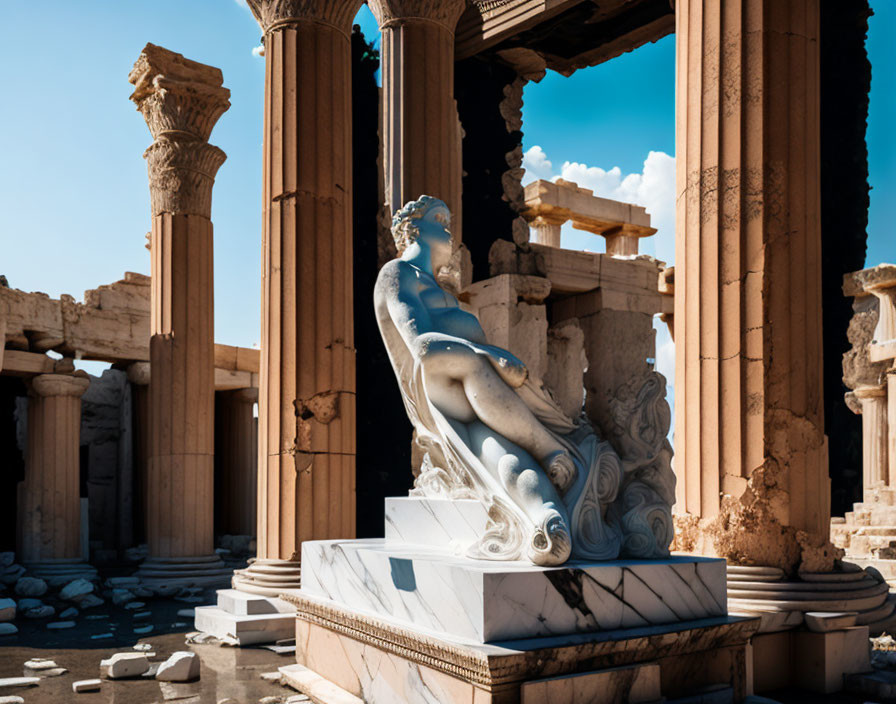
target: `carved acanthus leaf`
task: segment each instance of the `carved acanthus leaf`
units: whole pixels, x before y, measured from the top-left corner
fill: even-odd
[[[302,21],[318,21],[333,25],[347,34],[351,29],[351,24],[362,4],[362,0],[246,0],[249,7],[258,22],[266,33],[283,26]]]
[[[168,136],[207,141],[216,122],[230,106],[230,91],[222,86],[223,78],[220,69],[186,59],[182,55],[148,43],[127,78],[136,88],[130,97],[144,117],[154,139]]]
[[[369,0],[368,4],[381,28],[389,24],[411,19],[422,19],[444,25],[453,33],[461,15],[466,7],[466,0]]]
[[[151,200],[151,211],[154,216],[163,213],[200,215],[210,218],[212,190],[216,173],[227,157],[222,150],[205,142],[195,141],[179,141],[163,138],[153,143],[144,153],[148,166]]]

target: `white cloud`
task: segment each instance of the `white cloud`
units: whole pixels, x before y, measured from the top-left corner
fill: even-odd
[[[552,162],[547,159],[546,155],[540,146],[534,145],[523,154],[523,167],[526,172],[523,178],[523,185],[538,179],[546,179],[550,180],[553,176],[553,167]]]
[[[264,44],[252,48],[252,55],[258,57],[264,57]]]
[[[537,144],[524,153],[523,166],[527,170],[523,180],[524,184],[537,179],[554,180],[561,178],[593,191],[596,196],[643,206],[651,216],[651,225],[658,230],[655,236],[640,240],[639,252],[654,256],[670,265],[674,264],[675,244],[675,158],[661,151],[650,151],[644,161],[641,172],[624,174],[618,166],[606,169],[577,162],[564,161],[557,174],[545,151]],[[656,338],[656,369],[666,377],[668,384],[668,400],[674,404],[674,368],[675,348],[666,326],[657,316],[655,320]],[[568,222],[561,230],[562,243],[565,248],[594,251],[604,251],[604,242],[593,234],[574,230]]]

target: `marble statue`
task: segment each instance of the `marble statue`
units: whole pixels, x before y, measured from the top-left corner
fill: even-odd
[[[467,552],[470,557],[501,560],[526,559],[537,565],[560,565],[569,559],[606,560],[621,557],[656,558],[668,556],[673,533],[670,508],[674,498],[674,478],[670,467],[671,449],[665,437],[670,419],[663,378],[657,373],[619,397],[617,432],[622,428],[623,457],[598,433],[586,417],[569,418],[544,387],[512,353],[489,344],[477,317],[461,309],[458,299],[439,285],[436,276],[451,263],[450,213],[443,201],[425,195],[394,214],[393,229],[399,256],[382,267],[375,288],[376,316],[419,444],[426,454],[412,494],[432,497],[477,499],[488,508],[489,528]]]

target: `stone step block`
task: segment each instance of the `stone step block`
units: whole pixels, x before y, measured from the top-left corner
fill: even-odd
[[[217,590],[217,607],[232,615],[252,615],[285,613],[294,614],[295,610],[293,606],[278,598],[268,597],[248,593],[235,589]]]
[[[200,606],[195,609],[195,629],[224,640],[232,641],[242,646],[267,643],[295,637],[295,613],[286,613],[243,615],[231,614],[216,606]]]

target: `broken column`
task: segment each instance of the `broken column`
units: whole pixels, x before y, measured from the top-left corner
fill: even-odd
[[[300,544],[305,539],[352,538],[355,530],[355,361],[353,344],[350,44],[351,24],[361,0],[312,1],[300,3],[249,0],[249,5],[264,32],[266,74],[263,160],[262,285],[262,325],[259,397],[259,427],[257,560],[234,576],[233,585],[242,590],[275,596],[284,589],[299,587]]]
[[[227,570],[214,551],[213,516],[214,384],[213,233],[210,217],[213,180],[226,155],[207,141],[218,118],[229,108],[229,90],[223,87],[221,70],[185,59],[180,55],[148,43],[128,77],[135,87],[132,97],[155,139],[144,155],[148,163],[152,216],[151,253],[151,326],[150,359],[152,374],[149,386],[150,428],[147,515],[149,555],[137,574],[145,581],[169,583],[180,578],[211,584],[226,580]]]
[[[81,397],[90,385],[87,376],[83,371],[72,374],[44,374],[36,376],[30,382],[24,480],[19,486],[19,508],[18,555],[23,564],[36,576],[59,583],[82,577],[90,579],[96,576],[95,569],[83,561],[81,542],[80,455]]]
[[[231,391],[216,392],[215,406],[215,496],[216,510],[215,521],[217,534],[250,536],[255,534],[256,527],[257,479],[257,428],[253,410],[258,397],[258,388],[245,388]]]
[[[385,198],[389,216],[408,202],[424,194],[436,197],[446,202],[452,214],[452,233],[457,243],[461,242],[461,134],[454,94],[454,46],[456,25],[466,5],[465,0],[443,0],[439,2],[420,2],[404,0],[371,0],[369,4],[381,29],[382,95],[383,114],[382,122]]]
[[[676,466],[680,548],[727,558],[730,563],[773,566],[792,574],[798,569],[821,572],[833,568],[835,553],[828,541],[830,495],[823,413],[821,302],[821,244],[819,220],[818,0],[796,0],[786,3],[739,0],[723,6],[711,0],[683,0],[676,4],[677,100],[677,252],[675,292],[676,360]]]

